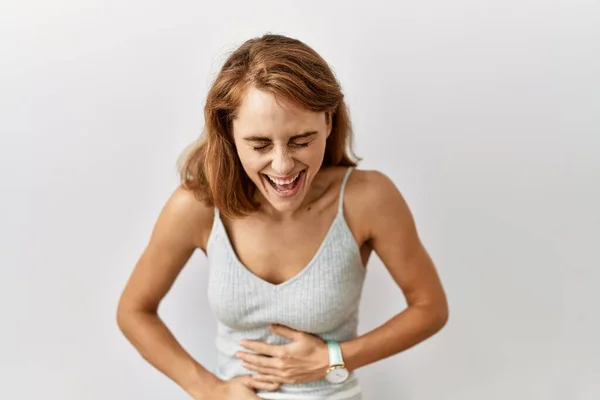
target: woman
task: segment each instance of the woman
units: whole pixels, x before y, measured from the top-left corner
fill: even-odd
[[[380,172],[355,170],[356,163],[351,156],[351,126],[341,89],[327,63],[312,49],[300,41],[275,34],[249,40],[229,56],[210,91],[205,105],[205,134],[186,154],[181,165],[182,185],[171,195],[157,221],[148,245],[141,256],[123,292],[118,309],[118,326],[143,357],[197,400],[308,399],[362,400],[362,394],[354,370],[398,353],[432,336],[446,323],[448,311],[445,294],[432,261],[419,240],[409,208],[390,179]],[[197,247],[207,253],[209,264],[208,300],[218,320],[218,368],[213,374],[187,355],[157,315],[157,306]],[[375,251],[407,298],[408,307],[381,327],[357,337],[358,310],[370,252]]]

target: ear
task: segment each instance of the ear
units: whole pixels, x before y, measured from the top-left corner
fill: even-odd
[[[324,113],[325,114],[327,126],[327,139],[330,135],[332,130],[332,119],[333,115],[332,112],[328,111]]]

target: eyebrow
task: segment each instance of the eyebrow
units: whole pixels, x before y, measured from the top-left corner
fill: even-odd
[[[301,139],[313,136],[319,133],[316,131],[308,131],[291,137],[290,140],[294,140]],[[244,140],[249,141],[253,141],[264,142],[271,141],[271,138],[258,136],[252,136],[244,138]]]

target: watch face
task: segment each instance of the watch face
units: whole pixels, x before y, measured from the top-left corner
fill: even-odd
[[[330,371],[327,375],[327,380],[332,383],[342,383],[348,378],[349,374],[348,370],[344,368],[335,368]]]

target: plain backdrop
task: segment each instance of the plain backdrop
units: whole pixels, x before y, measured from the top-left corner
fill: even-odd
[[[177,183],[176,159],[202,131],[202,109],[207,91],[226,55],[245,40],[271,31],[302,39],[328,60],[343,87],[355,128],[356,149],[364,169],[380,169],[394,180],[410,205],[423,240],[437,266],[450,300],[450,320],[442,332],[408,351],[358,370],[366,400],[526,400],[590,400],[600,398],[600,325],[598,316],[600,275],[600,2],[591,0],[385,1],[133,1],[49,1],[3,0],[0,9],[0,399],[89,400],[186,399],[188,395],[144,361],[117,330],[115,314],[118,297],[147,240],[160,209]],[[206,299],[207,262],[201,252],[195,253],[159,309],[162,317],[191,355],[209,368],[215,365],[215,321]],[[370,261],[360,316],[360,334],[374,328],[405,308],[403,297],[376,256]]]

